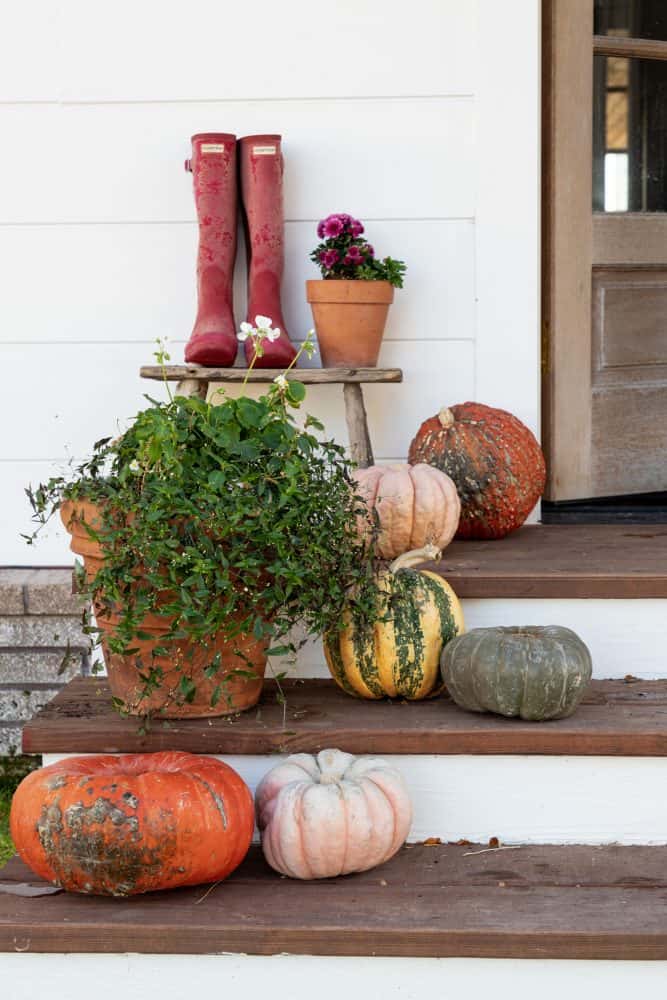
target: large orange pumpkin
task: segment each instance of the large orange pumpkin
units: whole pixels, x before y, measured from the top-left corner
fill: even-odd
[[[543,454],[532,432],[517,418],[506,411],[471,401],[442,410],[422,424],[410,446],[408,460],[411,464],[427,462],[449,475],[455,484],[461,501],[461,513],[457,534],[459,538],[495,539],[504,537],[523,523],[539,499],[544,489],[546,472]]]
[[[213,758],[180,752],[161,752],[152,754],[73,757],[33,772],[20,783],[12,802],[9,830],[21,858],[37,875],[68,890],[82,893],[123,896],[224,879],[241,863],[250,845],[254,826],[252,794],[235,770]]]

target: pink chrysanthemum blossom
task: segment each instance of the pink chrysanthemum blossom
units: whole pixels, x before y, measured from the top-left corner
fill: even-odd
[[[364,258],[358,246],[350,246],[344,259],[344,264],[357,266],[363,263]]]
[[[339,261],[339,253],[334,249],[324,250],[320,255],[320,260],[325,268],[330,269]]]
[[[344,229],[344,224],[339,217],[331,215],[323,222],[323,232],[325,239],[334,238],[340,235]]]

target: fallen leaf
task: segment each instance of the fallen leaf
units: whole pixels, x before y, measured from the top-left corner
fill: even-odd
[[[512,850],[521,849],[522,845],[512,845],[510,846],[502,846],[486,848],[478,851],[464,853],[463,857],[478,855],[486,853]]]
[[[425,839],[422,843],[423,846],[436,846],[442,844],[441,838],[437,837],[430,837]]]
[[[32,885],[28,883],[0,883],[0,892],[23,897],[35,897],[56,894],[64,891],[62,888],[50,885]]]
[[[500,842],[498,838],[499,837],[494,836],[489,839],[488,844],[489,848],[497,848],[500,846]]]

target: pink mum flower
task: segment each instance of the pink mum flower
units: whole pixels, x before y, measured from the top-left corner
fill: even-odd
[[[364,227],[360,220],[352,219],[349,224],[350,232],[353,238],[356,238],[361,235],[364,231]]]
[[[334,249],[324,250],[320,255],[320,261],[326,269],[332,269],[339,260],[339,253]]]
[[[358,246],[350,246],[344,259],[344,264],[356,266],[362,263],[364,258]]]
[[[333,215],[324,220],[323,226],[323,234],[325,238],[334,238],[340,235],[344,229],[344,224],[339,217]]]

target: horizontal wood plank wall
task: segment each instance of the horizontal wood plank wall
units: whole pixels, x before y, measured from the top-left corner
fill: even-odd
[[[536,372],[530,374],[536,334],[527,304],[511,329],[512,354],[524,357],[521,370],[497,372],[492,313],[513,272],[509,217],[491,189],[498,171],[497,126],[487,97],[505,59],[489,49],[493,0],[416,0],[407,20],[400,0],[340,6],[328,13],[296,0],[289,15],[269,0],[233,10],[209,0],[195,0],[186,8],[148,0],[137,9],[127,0],[102,13],[79,0],[63,6],[43,5],[37,32],[27,10],[13,9],[0,62],[0,152],[5,166],[0,196],[0,267],[4,279],[0,310],[0,361],[5,372],[30,370],[30,392],[8,377],[1,410],[14,428],[0,444],[0,484],[7,514],[0,530],[0,564],[64,564],[71,561],[66,539],[56,531],[31,550],[17,536],[29,526],[23,487],[61,470],[69,458],[83,458],[93,441],[123,425],[160,387],[139,382],[138,367],[152,361],[155,337],[168,337],[174,360],[180,360],[194,317],[196,228],[191,180],[182,169],[192,132],[211,129],[246,134],[275,130],[284,134],[287,265],[283,296],[287,322],[296,340],[312,325],[303,282],[316,274],[307,258],[318,218],[330,211],[348,210],[367,220],[369,237],[379,252],[407,259],[407,287],[395,296],[380,364],[404,368],[404,385],[369,387],[365,397],[377,460],[403,460],[417,425],[444,404],[477,397],[512,409],[536,429]],[[536,86],[538,0],[521,0],[521,16],[492,30],[530,52],[514,72],[502,114],[508,134],[525,133],[525,115],[513,97]],[[335,387],[313,387],[308,406],[322,417],[331,433],[346,442],[341,392]],[[512,247],[523,247],[536,212],[531,193],[514,184],[512,214],[519,224]],[[527,134],[522,145],[506,144],[502,153],[506,175],[525,169],[532,141]],[[237,319],[245,318],[245,270],[241,245],[234,288]],[[348,73],[323,55],[323,32],[328,52],[342,52],[354,40]],[[489,251],[478,266],[480,231]],[[477,300],[482,295],[486,316],[480,327]],[[93,53],[87,39],[104,37]],[[493,247],[506,247],[494,260]]]

